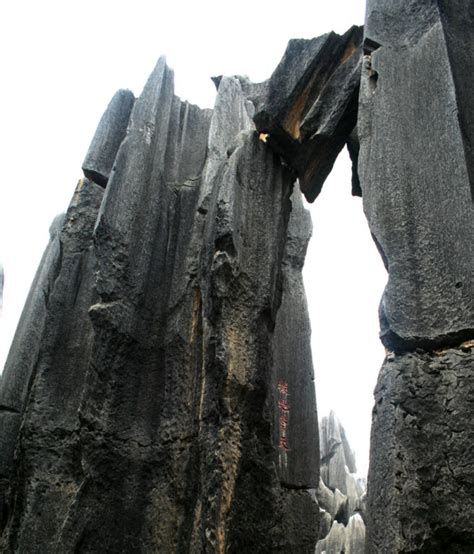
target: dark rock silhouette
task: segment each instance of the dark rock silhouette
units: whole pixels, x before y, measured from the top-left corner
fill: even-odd
[[[244,89],[255,105],[254,119],[258,132],[268,135],[268,143],[277,152],[281,154],[287,163],[297,171],[302,190],[308,200],[313,201],[318,195],[338,155],[348,140],[357,122],[357,105],[360,80],[362,32],[361,27],[352,27],[342,37],[333,32],[311,40],[298,39],[290,41],[284,56],[268,81],[258,84],[244,83]]]

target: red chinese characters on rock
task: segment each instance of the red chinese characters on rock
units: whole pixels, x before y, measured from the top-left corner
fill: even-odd
[[[285,452],[289,452],[289,443],[288,430],[290,411],[290,406],[288,400],[289,395],[287,382],[279,381],[277,385],[278,395],[279,424],[279,438],[278,447]]]

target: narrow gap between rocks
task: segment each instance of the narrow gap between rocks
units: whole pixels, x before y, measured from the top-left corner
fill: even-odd
[[[370,428],[373,403],[373,391],[378,373],[384,357],[384,350],[379,340],[378,306],[387,277],[382,260],[373,241],[363,211],[361,198],[351,196],[351,166],[348,153],[345,148],[341,153],[320,195],[313,204],[305,204],[311,213],[313,224],[313,234],[309,246],[303,273],[312,328],[312,349],[319,421],[333,409],[346,431],[349,442],[356,453],[357,473],[366,478],[368,467]]]

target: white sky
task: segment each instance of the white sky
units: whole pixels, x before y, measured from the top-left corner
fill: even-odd
[[[81,171],[81,164],[101,115],[117,88],[131,88],[137,96],[160,54],[166,54],[170,65],[175,69],[177,95],[203,107],[212,107],[215,92],[209,76],[223,74],[247,74],[254,82],[267,78],[279,61],[290,38],[310,38],[331,30],[342,33],[353,24],[363,23],[364,0],[295,0],[291,2],[259,0],[161,2],[157,0],[5,0],[0,6],[0,68],[3,84],[0,90],[0,261],[5,269],[4,313],[0,321],[0,368],[4,362],[17,321],[35,271],[48,238],[48,227],[56,214],[66,209]],[[372,392],[384,352],[378,341],[377,305],[385,282],[385,273],[370,238],[361,207],[361,200],[350,197],[350,168],[344,152],[317,202],[311,207],[314,229],[305,275],[313,329],[313,353],[316,370],[319,415],[334,409],[345,427],[358,458],[360,471],[366,472]]]

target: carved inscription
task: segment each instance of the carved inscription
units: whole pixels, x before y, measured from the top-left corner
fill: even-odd
[[[288,386],[287,382],[279,381],[277,386],[278,396],[278,413],[279,433],[278,446],[280,463],[287,464],[287,452],[290,450],[289,445],[289,424],[290,410]]]

